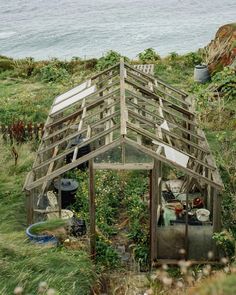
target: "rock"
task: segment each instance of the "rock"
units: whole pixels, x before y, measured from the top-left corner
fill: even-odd
[[[228,24],[223,26],[219,28],[215,36],[215,39],[210,42],[204,49],[204,55],[205,61],[208,65],[208,68],[211,74],[215,72],[223,69],[223,67],[228,66],[235,62],[236,56],[236,23],[231,23],[233,24]]]

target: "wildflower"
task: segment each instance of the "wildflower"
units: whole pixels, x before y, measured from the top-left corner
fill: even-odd
[[[185,249],[181,248],[179,251],[179,254],[184,255],[186,253]]]
[[[14,293],[15,295],[19,295],[23,294],[23,288],[19,286],[14,289]]]
[[[163,270],[167,270],[168,269],[168,265],[167,264],[163,264],[162,267]]]
[[[179,287],[181,290],[184,286],[184,283],[180,281],[177,281],[176,285],[178,289]]]
[[[40,282],[39,285],[38,289],[38,293],[45,293],[48,288],[48,284],[45,282]]]
[[[149,289],[145,291],[144,295],[152,295],[153,294],[153,290],[151,289]]]
[[[222,257],[224,258],[221,258],[221,262],[224,264],[227,264],[228,260],[226,257]]]
[[[225,268],[224,266],[224,272],[226,273],[230,273],[230,267],[226,266]]]
[[[49,295],[56,295],[56,290],[51,288],[49,289],[48,290],[46,294]]]
[[[169,286],[171,286],[173,281],[172,278],[166,276],[164,277],[163,277],[162,281],[164,285]]]
[[[205,269],[204,267],[203,270],[203,274],[206,276],[210,275],[211,270],[211,266],[210,265],[206,265]]]
[[[213,251],[209,251],[208,254],[208,259],[212,260],[210,259],[212,259],[214,255]]]

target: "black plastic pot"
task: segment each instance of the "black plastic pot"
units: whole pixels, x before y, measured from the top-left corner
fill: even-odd
[[[71,230],[71,234],[75,236],[82,236],[86,234],[86,224],[85,220],[76,218],[77,217],[73,217],[72,222]]]
[[[61,201],[62,209],[67,209],[65,208],[69,207],[75,203],[76,199],[75,197],[77,189],[78,189],[78,182],[72,179],[68,179],[62,178],[60,183],[61,193]],[[54,184],[54,186],[57,193],[59,189],[59,181],[55,181]]]
[[[77,159],[89,153],[90,153],[91,149],[90,150],[90,145],[86,145],[78,149]],[[85,138],[82,136],[78,136],[72,140],[69,145],[69,148],[77,145],[82,143],[83,142]],[[85,162],[81,164],[76,167],[81,170],[85,170],[88,166],[88,162]],[[73,153],[71,153],[66,156],[66,163],[68,164],[72,162],[73,157]]]

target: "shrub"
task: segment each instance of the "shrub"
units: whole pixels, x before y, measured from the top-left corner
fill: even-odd
[[[68,71],[64,68],[60,67],[57,63],[53,63],[45,66],[40,69],[41,78],[43,82],[59,82],[64,80],[68,80],[69,76],[69,75]]]
[[[0,72],[1,72],[14,69],[14,63],[12,59],[9,59],[5,57],[0,57]]]
[[[160,60],[161,60],[161,59],[158,53],[152,48],[147,48],[149,49],[146,49],[142,52],[138,54],[138,56],[139,60],[145,63],[148,62],[154,62]]]
[[[224,253],[225,256],[231,258],[234,256],[235,246],[235,242],[233,237],[231,233],[225,230],[219,233],[215,233],[213,234],[213,238],[216,242],[216,243]]]
[[[119,62],[121,57],[123,57],[118,52],[110,50],[105,55],[99,59],[98,60],[96,67],[99,71],[101,71],[114,65]],[[126,60],[127,60],[126,56],[125,59]]]
[[[214,84],[218,91],[219,91],[225,96],[223,97],[229,101],[235,99],[236,95],[236,86],[235,88],[236,82],[236,70],[232,68],[226,67],[223,70],[215,74],[212,78],[212,83]]]
[[[183,56],[184,57],[186,66],[194,66],[198,64],[201,64],[202,62],[202,56],[198,53],[200,52],[191,52]]]
[[[26,57],[28,58],[16,60],[14,63],[15,73],[16,71],[16,76],[22,77],[24,78],[29,77],[33,74],[36,67],[36,63],[32,57]]]

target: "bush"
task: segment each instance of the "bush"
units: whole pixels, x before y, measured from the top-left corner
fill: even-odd
[[[194,66],[202,63],[202,59],[201,55],[197,52],[191,52],[187,54],[184,57],[186,66]]]
[[[228,101],[235,99],[236,95],[236,86],[235,88],[236,82],[236,70],[232,68],[226,67],[223,70],[215,74],[212,78],[212,83],[214,84],[218,91],[219,91],[223,94],[225,99]]]
[[[12,59],[4,58],[6,57],[0,57],[0,72],[6,71],[9,70],[13,70],[14,68],[14,63]]]
[[[32,76],[36,67],[36,63],[37,64],[32,57],[26,57],[28,58],[16,60],[14,63],[15,73],[16,71],[16,76],[22,77],[25,78]]]
[[[149,49],[146,49],[142,52],[138,54],[138,56],[139,60],[145,63],[148,62],[154,62],[160,60],[161,60],[161,58],[156,51],[152,48],[147,48]]]
[[[235,241],[231,233],[226,230],[219,233],[215,233],[213,234],[213,238],[216,242],[216,243],[224,253],[225,256],[231,258],[234,256],[235,250]]]
[[[119,62],[121,57],[123,57],[118,52],[110,50],[104,55],[106,56],[101,57],[98,61],[96,66],[97,70],[101,71],[114,65]],[[126,60],[127,60],[126,56],[125,59]]]
[[[69,78],[69,74],[67,70],[66,69],[59,66],[55,63],[53,63],[45,66],[40,69],[40,73],[42,81],[47,83],[50,82],[60,82],[64,80],[68,80]]]

